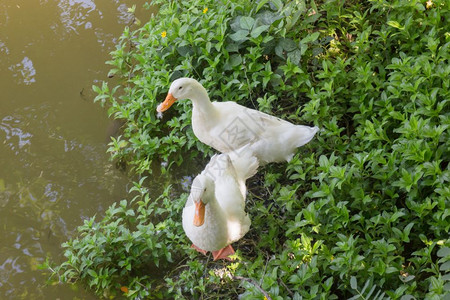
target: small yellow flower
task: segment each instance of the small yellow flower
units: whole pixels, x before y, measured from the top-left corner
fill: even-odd
[[[206,6],[203,11],[203,14],[207,13],[208,9]]]
[[[433,2],[430,0],[428,0],[426,3],[426,9],[430,9],[433,5]]]
[[[161,32],[161,35],[164,39],[167,35],[167,32],[166,31],[162,31],[164,32]]]

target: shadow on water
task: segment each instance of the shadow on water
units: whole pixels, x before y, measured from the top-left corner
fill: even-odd
[[[48,274],[36,268],[49,255],[56,260],[63,259],[60,245],[74,234],[77,226],[86,219],[96,215],[100,217],[109,205],[127,197],[127,189],[131,184],[129,178],[115,167],[106,153],[108,132],[111,122],[102,108],[92,102],[94,96],[90,86],[107,78],[108,68],[104,63],[124,27],[132,23],[134,16],[127,11],[135,2],[128,0],[70,0],[14,1],[0,0],[0,231],[0,299],[96,299],[93,295],[83,289],[66,285],[45,286]],[[138,8],[135,16],[144,23],[150,17],[151,12]]]

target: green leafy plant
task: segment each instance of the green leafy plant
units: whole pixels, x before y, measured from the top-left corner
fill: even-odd
[[[145,177],[129,191],[137,194],[130,202],[123,200],[117,205],[113,205],[107,210],[104,218],[97,223],[94,218],[85,221],[83,225],[78,227],[79,237],[70,240],[62,245],[65,250],[64,255],[67,260],[52,270],[60,281],[74,283],[82,281],[95,291],[97,295],[105,297],[113,297],[123,292],[127,296],[133,298],[140,298],[148,296],[160,297],[164,294],[156,284],[174,265],[174,259],[186,250],[187,243],[182,233],[182,228],[177,217],[181,212],[182,200],[174,203],[169,199],[170,187],[165,190],[162,195],[155,199],[150,199],[147,188],[142,186]],[[151,277],[150,273],[158,274]],[[171,214],[167,215],[168,210]]]
[[[352,276],[350,280],[351,288],[355,291],[356,291],[357,295],[350,298],[349,300],[364,299],[378,299],[380,300],[385,299],[385,293],[380,291],[376,292],[376,294],[373,293],[376,291],[376,285],[374,285],[370,288],[371,282],[370,284],[370,280],[366,281],[366,282],[363,287],[359,290],[357,281],[356,277]]]
[[[449,295],[448,258],[450,220],[449,157],[450,98],[449,29],[450,9],[448,1],[373,0],[369,1],[188,1],[152,1],[160,7],[159,14],[135,31],[126,28],[109,63],[112,67],[110,75],[120,79],[121,83],[111,88],[107,82],[93,88],[111,117],[126,121],[121,136],[111,141],[109,151],[113,159],[125,162],[137,173],[147,173],[162,161],[164,174],[181,168],[188,176],[196,172],[185,169],[191,159],[205,163],[212,150],[195,139],[190,125],[191,103],[179,100],[161,120],[156,115],[156,107],[165,96],[171,81],[182,76],[193,77],[201,81],[214,101],[231,101],[272,114],[292,122],[319,126],[321,130],[312,142],[301,148],[289,163],[265,166],[250,181],[247,208],[252,220],[252,228],[237,245],[237,259],[234,263],[212,262],[190,250],[181,228],[181,210],[187,195],[178,191],[167,192],[152,202],[141,181],[138,185],[141,200],[126,201],[109,209],[105,218],[98,222],[90,220],[80,227],[80,237],[65,243],[67,260],[54,270],[64,282],[80,281],[105,296],[117,294],[125,286],[127,297],[200,298],[204,296],[247,299],[269,297],[273,299],[344,299],[348,298],[439,299]],[[147,266],[156,267],[157,278]]]

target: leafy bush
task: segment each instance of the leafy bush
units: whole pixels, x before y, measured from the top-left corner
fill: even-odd
[[[92,220],[80,227],[80,238],[65,243],[67,260],[57,270],[65,283],[77,278],[94,288],[101,295],[118,294],[121,288],[128,297],[177,297],[198,298],[202,296],[250,299],[263,298],[263,291],[273,299],[361,299],[389,297],[393,299],[441,299],[450,292],[449,262],[450,198],[449,84],[450,9],[448,1],[373,0],[369,1],[258,1],[197,1],[152,1],[160,5],[160,12],[139,30],[126,29],[113,55],[111,74],[123,79],[122,84],[111,89],[106,82],[94,89],[98,94],[96,100],[108,105],[109,116],[126,121],[122,135],[111,142],[109,150],[114,159],[126,161],[137,173],[150,172],[152,162],[159,159],[181,164],[201,155],[208,157],[213,151],[196,139],[190,126],[191,108],[189,101],[178,101],[162,119],[156,117],[156,107],[164,97],[172,80],[185,75],[199,79],[215,101],[229,100],[270,113],[295,123],[316,125],[322,128],[310,144],[301,148],[290,164],[272,164],[263,169],[249,182],[248,208],[252,221],[252,229],[237,245],[236,263],[212,262],[190,251],[181,227],[181,210],[187,196],[165,193],[158,201],[151,202],[146,192],[141,192],[141,200],[122,203],[109,209],[105,218],[97,223]],[[147,268],[159,265],[158,279]]]
[[[169,208],[174,214],[180,213],[183,206],[181,201],[174,203],[168,199],[169,188],[162,195],[153,201],[149,199],[148,189],[142,186],[145,177],[130,190],[138,193],[129,204],[125,199],[121,201],[119,205],[113,205],[107,210],[104,218],[99,222],[95,222],[94,218],[85,221],[78,229],[80,236],[61,245],[66,249],[64,254],[67,260],[54,269],[54,273],[64,282],[74,283],[81,280],[96,292],[100,296],[107,298],[117,295],[120,290],[127,291],[127,295],[131,297],[143,297],[151,294],[159,296],[158,287],[154,285],[155,280],[164,276],[149,277],[148,273],[164,273],[167,269],[171,268],[174,261],[172,254],[177,254],[173,249],[183,249],[186,242],[182,237],[182,228],[170,217],[166,218],[166,212]],[[131,208],[132,203],[139,207],[135,210]]]

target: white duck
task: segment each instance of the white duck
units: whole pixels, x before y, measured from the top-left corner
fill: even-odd
[[[248,151],[240,157],[226,154],[214,155],[202,173],[195,177],[192,184],[190,195],[183,210],[182,221],[184,231],[193,244],[192,247],[204,254],[208,251],[212,251],[214,259],[226,259],[230,260],[229,255],[234,254],[234,250],[230,244],[242,238],[249,230],[251,222],[245,210],[246,189],[245,180],[256,173],[258,166],[258,160]]]
[[[189,99],[193,102],[192,117],[192,127],[195,135],[202,142],[223,153],[230,153],[248,144],[261,165],[271,162],[290,161],[294,155],[297,147],[302,146],[310,141],[318,130],[318,127],[312,127],[300,125],[296,125],[253,109],[249,109],[234,102],[211,102],[205,88],[195,79],[187,78],[179,78],[172,83],[165,101],[156,108],[159,113],[166,111],[177,99]]]

